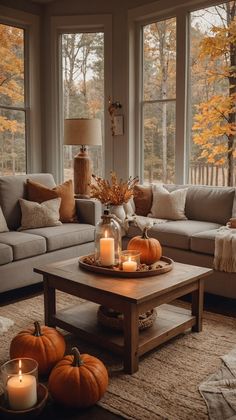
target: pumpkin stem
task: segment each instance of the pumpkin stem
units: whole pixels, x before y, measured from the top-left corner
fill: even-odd
[[[34,324],[35,330],[33,335],[37,337],[38,337],[42,336],[41,329],[40,325],[38,321],[34,322]]]
[[[142,239],[148,239],[149,238],[147,234],[147,233],[149,229],[149,227],[145,226],[143,230],[142,237]]]
[[[74,359],[72,365],[73,366],[77,367],[83,365],[84,363],[82,359],[81,360],[81,355],[77,347],[73,347],[72,349],[72,353],[74,357]]]

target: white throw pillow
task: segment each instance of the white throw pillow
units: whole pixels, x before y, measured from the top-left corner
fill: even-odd
[[[185,215],[185,205],[187,192],[187,188],[175,190],[170,192],[162,186],[154,185],[153,188],[153,201],[151,209],[149,216],[162,219],[175,220],[186,220],[187,218]]]
[[[9,230],[4,216],[2,210],[0,206],[0,233],[4,232],[8,232]]]
[[[61,225],[62,224],[59,220],[60,215],[59,211],[61,200],[61,198],[57,198],[45,201],[40,204],[38,203],[19,198],[19,202],[21,207],[22,218],[21,219],[21,227],[17,230],[22,230],[34,228],[53,226]]]

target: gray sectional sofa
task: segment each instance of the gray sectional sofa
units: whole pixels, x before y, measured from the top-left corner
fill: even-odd
[[[8,226],[9,232],[0,233],[0,293],[25,286],[42,281],[42,277],[32,271],[34,267],[48,263],[87,254],[93,252],[94,248],[94,233],[95,225],[100,218],[101,212],[101,208],[100,203],[93,200],[86,200],[80,199],[76,200],[76,205],[79,223],[64,223],[59,226],[30,229],[22,231],[17,231],[20,225],[21,217],[20,205],[18,201],[20,197],[25,199],[25,180],[29,178],[50,188],[56,186],[52,174],[29,174],[20,176],[8,176],[0,177],[0,204]]]
[[[185,212],[188,220],[169,221],[166,223],[154,225],[149,231],[149,236],[157,238],[163,246],[163,254],[179,262],[212,268],[214,256],[215,236],[219,228],[227,223],[231,217],[236,217],[236,207],[235,188],[227,187],[219,187],[176,185],[164,185],[170,192],[176,189],[188,187],[186,199]],[[230,273],[214,271],[212,275],[207,278],[205,282],[205,291],[211,293],[232,298],[236,298],[236,273]],[[128,232],[123,238],[123,248],[126,248],[127,244],[131,237],[140,234],[140,229],[131,222]]]

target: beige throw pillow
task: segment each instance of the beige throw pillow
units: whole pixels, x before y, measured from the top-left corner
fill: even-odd
[[[185,205],[187,192],[187,188],[177,190],[170,192],[162,186],[153,185],[153,202],[149,216],[162,219],[175,220],[186,220],[187,218],[185,215]]]
[[[61,225],[62,224],[59,220],[60,215],[59,211],[61,200],[61,198],[57,198],[42,202],[41,204],[23,199],[20,198],[19,201],[21,208],[22,217],[21,220],[21,227],[17,230],[23,230],[27,229],[44,227]]]
[[[0,233],[7,232],[9,231],[5,218],[2,211],[1,206],[0,209]]]

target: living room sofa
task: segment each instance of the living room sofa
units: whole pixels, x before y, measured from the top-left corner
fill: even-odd
[[[163,248],[163,255],[170,257],[175,261],[211,268],[213,264],[215,243],[215,237],[219,228],[227,223],[231,217],[236,217],[236,207],[235,188],[225,187],[178,185],[172,185],[168,184],[163,186],[170,192],[182,188],[188,188],[186,198],[185,209],[185,213],[187,220],[168,221],[162,224],[156,224],[148,230],[148,235],[159,240]],[[236,298],[236,273],[214,271],[205,281],[205,291],[214,294],[232,298]],[[123,248],[126,249],[129,239],[141,233],[140,229],[133,223],[131,223],[127,232],[123,239]]]
[[[42,277],[32,271],[34,267],[61,260],[88,254],[94,251],[94,235],[95,225],[99,219],[101,214],[101,206],[99,202],[87,199],[76,199],[76,210],[78,218],[78,223],[64,223],[60,226],[46,227],[17,231],[21,223],[21,212],[19,202],[19,198],[26,198],[26,180],[29,179],[42,184],[49,188],[56,187],[52,174],[27,174],[29,175],[9,176],[0,177],[0,205],[8,226],[9,232],[0,233],[0,293],[33,284],[42,281]]]

